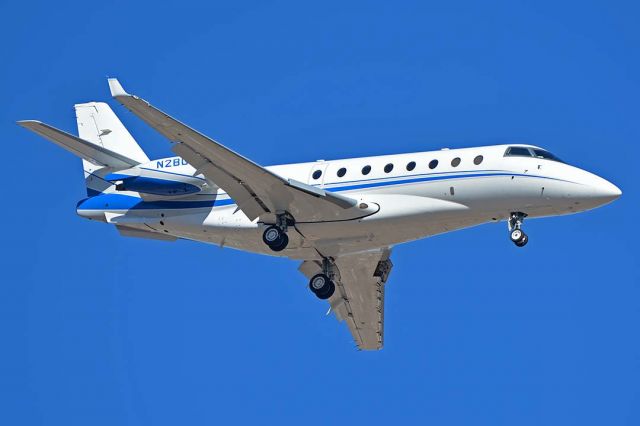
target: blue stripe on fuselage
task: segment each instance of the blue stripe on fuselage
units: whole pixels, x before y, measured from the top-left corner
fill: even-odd
[[[473,174],[443,175],[440,174],[436,176],[432,175],[428,175],[424,177],[372,183],[365,183],[329,188],[324,186],[324,189],[331,192],[352,190],[359,189],[388,186],[410,184],[431,181],[477,177],[509,176],[537,177],[538,178],[558,180],[558,179],[548,177],[531,175],[508,173],[504,172],[490,173],[480,173],[474,172]],[[359,181],[351,181],[355,183]]]
[[[190,201],[145,201],[141,198],[127,195],[110,193],[90,197],[78,203],[78,210],[157,210],[203,208],[209,208],[236,204],[231,198],[222,199],[218,198],[214,200]],[[350,185],[327,187],[323,188],[330,192],[340,192],[352,190],[374,188],[398,185],[412,184],[430,181],[449,180],[478,177],[516,176],[557,180],[561,179],[535,175],[500,172],[482,173],[479,172],[451,175],[427,175],[422,177],[379,182],[371,182],[356,184],[360,181],[350,181]]]

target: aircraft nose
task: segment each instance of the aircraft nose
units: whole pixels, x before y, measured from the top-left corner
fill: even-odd
[[[621,196],[622,192],[617,186],[610,182],[602,178],[598,178],[597,181],[592,184],[592,189],[594,197],[598,199],[603,204],[611,202],[615,200]]]

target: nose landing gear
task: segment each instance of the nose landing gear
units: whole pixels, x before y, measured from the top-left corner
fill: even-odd
[[[510,234],[510,238],[513,243],[518,247],[522,247],[527,244],[528,240],[528,237],[522,230],[518,229],[514,229]]]
[[[520,212],[513,212],[510,216],[508,223],[510,234],[510,239],[516,246],[521,247],[525,246],[528,242],[528,237],[521,228],[525,217],[528,216],[524,213]]]
[[[335,293],[335,284],[333,280],[335,277],[335,265],[327,258],[323,259],[322,272],[313,276],[309,283],[310,290],[320,299],[324,300],[329,298]]]

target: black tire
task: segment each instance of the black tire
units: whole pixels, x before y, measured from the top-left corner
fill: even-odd
[[[279,252],[285,249],[288,245],[289,240],[287,234],[283,233],[282,233],[280,237],[280,240],[276,243],[278,244],[270,245],[268,246],[275,252]]]
[[[312,292],[319,298],[324,300],[332,296],[335,291],[335,285],[327,275],[321,273],[313,276],[309,283],[309,287]]]
[[[325,291],[323,292],[316,292],[316,296],[320,299],[325,300],[329,298],[334,294],[335,290],[335,285],[333,281],[329,281],[329,283]]]
[[[528,242],[528,236],[525,234],[523,234],[523,238],[519,241],[515,243],[518,247],[524,247]]]
[[[310,279],[309,283],[309,287],[312,292],[316,294],[323,291],[331,280],[327,275],[320,273],[315,275]]]
[[[511,231],[510,236],[511,241],[517,244],[521,241],[526,237],[526,234],[520,229],[515,229]]]
[[[276,226],[270,226],[266,228],[263,234],[263,241],[267,246],[278,245],[281,241],[282,236],[284,233]]]

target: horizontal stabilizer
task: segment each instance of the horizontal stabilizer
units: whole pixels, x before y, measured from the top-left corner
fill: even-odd
[[[39,121],[31,120],[25,120],[16,122],[21,126],[35,133],[56,144],[74,154],[96,165],[118,169],[127,168],[140,164],[139,162],[98,145],[48,125]]]
[[[116,225],[117,230],[119,231],[120,235],[127,237],[142,238],[147,239],[169,241],[173,241],[177,240],[177,237],[170,235],[154,232],[144,230],[120,225]]]

